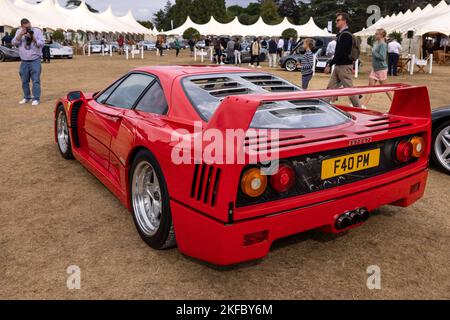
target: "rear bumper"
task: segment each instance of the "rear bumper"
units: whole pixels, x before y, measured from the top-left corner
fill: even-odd
[[[424,170],[397,181],[347,196],[316,204],[254,219],[228,224],[215,220],[176,201],[171,200],[171,209],[179,250],[186,255],[218,265],[228,265],[261,258],[267,255],[274,240],[305,231],[318,228],[323,228],[328,231],[335,232],[334,224],[337,217],[347,211],[362,207],[366,208],[370,211],[387,204],[391,204],[404,207],[412,204],[423,196],[429,171]],[[268,239],[262,242],[248,246],[244,246],[244,235],[268,230]]]

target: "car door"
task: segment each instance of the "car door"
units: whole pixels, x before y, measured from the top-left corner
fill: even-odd
[[[122,125],[125,110],[130,110],[149,84],[153,81],[154,77],[141,73],[132,73],[118,81],[102,93],[94,100],[89,101],[84,117],[83,126],[84,136],[79,139],[85,142],[80,145],[93,161],[95,161],[105,173],[109,172],[111,139],[116,137]]]
[[[113,180],[125,188],[126,179],[123,168],[129,151],[128,148],[133,142],[135,126],[136,121],[144,121],[148,126],[157,129],[137,133],[143,135],[150,141],[157,140],[158,136],[157,131],[158,128],[162,129],[166,124],[163,120],[164,116],[167,112],[168,106],[163,90],[158,80],[155,78],[141,95],[132,108],[124,111],[124,117],[116,136],[112,136],[111,145],[110,162],[109,173]]]

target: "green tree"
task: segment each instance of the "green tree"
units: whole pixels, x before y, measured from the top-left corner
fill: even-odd
[[[244,13],[239,16],[239,20],[242,24],[247,25],[255,24],[259,17],[258,15],[250,15],[246,13]]]
[[[242,7],[238,5],[234,5],[227,8],[227,15],[230,17],[234,17],[239,16],[245,12],[245,8]]]
[[[291,28],[288,28],[282,32],[282,38],[287,39],[291,38],[292,37],[295,41],[298,37],[298,34],[296,30]]]
[[[401,45],[403,39],[402,34],[402,33],[394,31],[395,32],[391,32],[388,36],[390,39],[394,39],[398,41]]]
[[[137,22],[143,26],[148,29],[151,29],[149,28],[153,29],[153,23],[150,21],[144,21],[138,20]]]
[[[165,12],[161,9],[160,8],[153,16],[153,20],[155,27],[159,30],[164,29],[163,26],[164,22],[166,18],[166,16]]]
[[[252,2],[246,7],[244,13],[245,13],[251,16],[258,15],[262,14],[261,13],[261,5],[260,3],[256,3]]]
[[[64,34],[62,30],[55,30],[52,34],[52,38],[57,41],[63,41],[65,39]]]
[[[175,3],[174,8],[170,17],[169,18],[173,20],[174,25],[174,29],[182,25],[185,21],[188,15],[192,14],[192,0],[176,0]]]
[[[269,24],[274,24],[278,23],[282,20],[281,19],[278,13],[278,9],[276,3],[272,0],[263,0],[261,3],[261,10],[260,14],[264,21]]]
[[[300,14],[299,7],[296,0],[282,0],[278,8],[278,11],[281,17],[288,17],[291,22],[295,24],[298,24],[300,18]]]
[[[197,39],[201,36],[200,35],[199,31],[194,28],[188,28],[183,34],[183,38],[186,39]]]

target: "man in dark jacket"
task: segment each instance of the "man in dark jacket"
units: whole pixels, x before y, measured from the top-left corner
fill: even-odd
[[[274,37],[272,37],[269,42],[268,45],[268,53],[269,63],[269,67],[276,68],[277,66],[277,45],[276,38]]]
[[[13,38],[13,36],[9,35],[8,32],[6,32],[4,37],[2,37],[1,41],[3,46],[10,48],[12,47],[12,43],[11,45]]]
[[[336,25],[339,30],[337,37],[337,41],[334,58],[329,63],[325,70],[325,73],[330,73],[330,69],[334,64],[334,70],[331,76],[327,89],[334,89],[342,86],[346,88],[349,87],[353,87],[353,83],[352,79],[353,75],[353,64],[354,62],[352,58],[353,36],[348,30],[349,16],[347,13],[338,13],[336,16]],[[350,99],[354,107],[360,107],[359,97],[353,95]]]

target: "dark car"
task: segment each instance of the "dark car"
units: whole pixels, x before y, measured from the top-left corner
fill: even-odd
[[[280,67],[288,71],[292,72],[297,70],[301,59],[305,51],[303,48],[303,40],[299,40],[295,46],[290,55],[280,58],[279,63]],[[334,38],[328,37],[315,37],[314,40],[314,47],[312,51],[316,55],[317,61],[316,66],[316,70],[323,71],[325,68],[327,62],[332,58],[326,56],[326,49],[329,43]]]
[[[432,138],[431,157],[435,165],[441,170],[449,174],[450,174],[450,106],[446,106],[432,111]]]
[[[250,63],[251,61],[251,56],[250,51],[251,47],[251,43],[242,43],[241,46],[242,49],[241,54],[241,62],[244,63]],[[262,48],[260,53],[259,60],[261,62],[265,61],[267,54],[267,49]],[[227,56],[227,51],[225,50],[224,49],[223,54],[224,59],[223,60],[225,64],[229,64],[234,62],[232,61]]]
[[[7,61],[9,61],[20,60],[19,51],[17,48],[9,48],[4,46],[0,46],[0,62]]]

